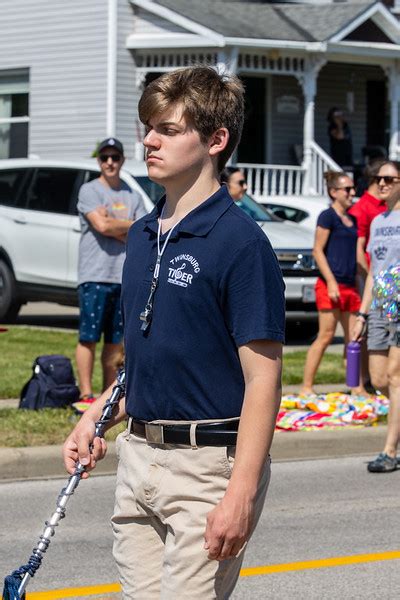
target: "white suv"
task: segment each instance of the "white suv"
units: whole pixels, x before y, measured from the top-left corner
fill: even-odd
[[[84,161],[32,159],[17,159],[13,160],[0,160],[0,322],[13,321],[18,314],[21,305],[29,301],[50,301],[68,305],[77,305],[77,270],[80,224],[76,209],[79,188],[82,184],[99,176],[99,169],[95,160]],[[278,257],[286,283],[286,313],[288,319],[302,321],[317,318],[313,301],[313,287],[317,273],[312,258],[313,232],[294,223],[283,222],[270,214],[251,198],[245,196],[242,208],[258,222],[269,238]],[[153,202],[160,197],[160,188],[148,179],[145,164],[126,161],[120,177],[129,185],[141,193],[148,211],[153,208]]]
[[[22,304],[32,300],[51,301],[72,305],[77,304],[77,267],[80,225],[76,209],[79,188],[84,183],[98,177],[100,171],[95,160],[81,161],[62,161],[37,159],[0,160],[0,321],[11,321],[15,319]],[[153,205],[146,193],[127,171],[121,170],[121,178],[134,189],[140,192],[149,211]]]

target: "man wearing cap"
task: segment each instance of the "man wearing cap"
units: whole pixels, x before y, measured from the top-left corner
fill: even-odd
[[[82,233],[79,247],[78,278],[79,303],[80,307],[79,340],[76,350],[76,359],[81,395],[80,401],[75,407],[82,413],[94,400],[92,389],[92,377],[96,345],[104,333],[104,343],[101,358],[103,374],[103,389],[107,388],[114,379],[116,374],[115,364],[116,356],[121,352],[122,330],[122,322],[120,308],[120,299],[122,268],[125,257],[125,240],[128,231],[133,222],[147,214],[141,196],[120,179],[120,171],[124,162],[124,152],[122,143],[116,138],[110,137],[100,143],[97,150],[97,158],[101,173],[100,177],[85,184],[80,188],[77,208],[79,213]]]

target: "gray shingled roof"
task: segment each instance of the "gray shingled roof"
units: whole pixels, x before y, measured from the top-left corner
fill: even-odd
[[[327,40],[376,2],[344,2],[322,5],[274,3],[262,4],[255,2],[232,1],[226,0],[157,0],[157,3],[174,11],[191,20],[227,37],[236,37],[262,39],[299,41],[310,42]]]

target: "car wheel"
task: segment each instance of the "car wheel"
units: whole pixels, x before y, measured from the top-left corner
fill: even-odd
[[[4,261],[0,260],[0,322],[6,323],[15,321],[21,306],[21,304],[16,295],[16,287],[14,275],[8,265]]]

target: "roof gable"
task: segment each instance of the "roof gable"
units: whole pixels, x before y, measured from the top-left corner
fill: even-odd
[[[389,38],[381,28],[376,25],[372,19],[369,19],[363,23],[352,31],[345,37],[344,36],[343,41],[359,41],[378,43],[385,43],[394,44],[393,40]]]

